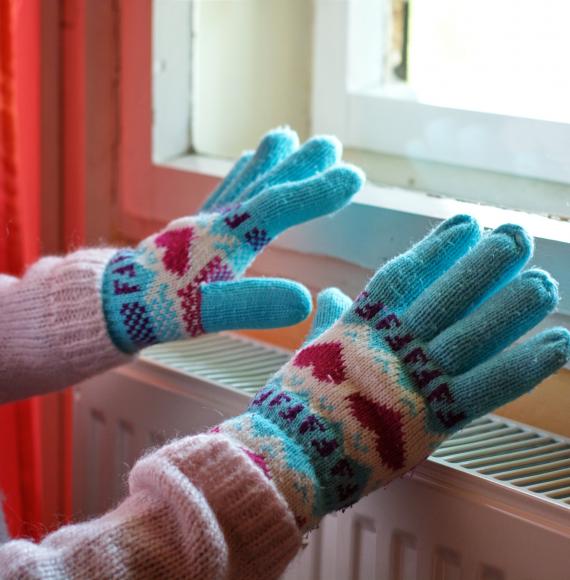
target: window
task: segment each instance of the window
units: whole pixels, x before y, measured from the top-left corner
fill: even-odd
[[[563,123],[570,123],[570,76],[565,73],[570,46],[566,23],[570,17],[570,4],[559,0],[503,0],[497,3],[490,0],[394,0],[392,11],[392,32],[387,64],[388,81],[397,89],[404,88],[403,95],[417,102],[443,107]]]
[[[246,148],[254,147],[260,136],[270,128],[283,124],[292,125],[304,139],[310,134],[310,101],[312,34],[312,2],[305,0],[250,0],[226,1],[154,0],[152,26],[153,42],[154,158],[163,160],[188,151],[202,155],[233,158]]]
[[[157,162],[171,161],[189,153],[213,158],[234,158],[243,148],[253,147],[266,128],[286,123],[296,128],[304,139],[313,132],[335,133],[344,141],[348,158],[363,166],[373,181],[450,197],[555,216],[570,216],[570,171],[566,156],[570,146],[570,107],[570,77],[565,74],[564,60],[569,42],[561,27],[567,8],[563,1],[507,0],[494,7],[490,0],[475,3],[468,0],[287,0],[220,2],[181,0],[154,0],[152,19],[153,159]]]
[[[570,113],[566,105],[570,82],[564,63],[568,40],[561,23],[568,8],[563,1],[475,2],[468,0],[372,0],[337,2],[318,0],[316,6],[316,37],[314,114],[316,130],[336,130],[350,146],[404,157],[480,169],[568,184],[570,177],[567,155],[570,145]],[[328,103],[326,96],[336,94]]]
[[[447,0],[252,0],[217,2],[200,0],[139,0],[121,3],[121,125],[118,187],[122,233],[135,239],[171,219],[195,210],[242,149],[253,146],[264,131],[283,122],[294,126],[303,138],[314,132],[335,133],[346,144],[346,158],[364,166],[372,182],[349,208],[331,218],[296,228],[272,244],[270,251],[295,251],[292,269],[298,268],[298,255],[327,255],[371,270],[421,237],[436,221],[462,211],[476,214],[487,227],[514,220],[528,227],[537,239],[536,260],[562,283],[562,311],[570,314],[570,270],[567,266],[570,223],[548,216],[570,216],[570,128],[563,105],[556,107],[552,99],[545,108],[540,97],[517,100],[509,112],[504,107],[515,98],[485,90],[474,96],[467,81],[478,87],[497,79],[514,95],[526,80],[523,74],[499,76],[515,47],[493,58],[493,67],[476,67],[481,44],[477,35],[462,34],[444,42],[448,30],[459,30],[465,20],[484,24],[487,18],[495,18],[488,33],[479,35],[499,50],[500,31],[510,22],[523,39],[533,21],[553,25],[534,36],[545,40],[533,52],[524,42],[516,45],[535,64],[534,73],[563,91],[567,79],[561,65],[567,41],[553,24],[564,18],[563,2],[540,3],[540,15],[533,18],[534,1],[518,2],[516,19],[510,17],[515,4],[509,0],[494,8],[489,1]],[[307,267],[305,280],[296,269],[290,274],[313,286],[339,283],[326,268]],[[457,63],[460,42],[473,57]],[[549,69],[540,66],[550,53]],[[374,236],[382,230],[382,245]],[[465,76],[458,83],[455,69]],[[519,37],[508,32],[509,43]],[[488,46],[486,59],[495,52]],[[550,43],[549,35],[561,38]]]

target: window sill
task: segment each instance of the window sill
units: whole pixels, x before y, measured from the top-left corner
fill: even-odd
[[[510,221],[515,221],[527,229],[533,236],[570,245],[570,220],[554,218],[522,211],[512,210],[425,193],[398,187],[389,187],[367,183],[361,192],[355,197],[353,205],[424,216],[429,219],[443,220],[459,213],[468,213],[478,219],[488,229]],[[222,178],[227,174],[233,165],[233,161],[197,155],[188,155],[158,164],[165,168]]]
[[[327,285],[336,284],[352,294],[353,286],[359,287],[369,274],[390,258],[403,252],[422,237],[439,222],[458,213],[467,213],[477,218],[484,227],[493,228],[502,223],[515,222],[523,226],[535,237],[536,247],[533,263],[547,270],[559,281],[562,298],[559,311],[548,323],[562,324],[570,329],[570,269],[567,264],[570,253],[570,222],[533,214],[451,199],[410,190],[367,184],[348,207],[332,216],[327,216],[290,230],[273,243],[263,257],[256,262],[255,270],[272,276],[274,268],[271,264],[279,253],[280,264],[276,275],[289,275],[287,271],[295,271],[291,274],[315,289]],[[233,164],[229,161],[193,155],[154,165],[159,175],[168,175],[168,179],[160,180],[161,194],[152,213],[145,215],[141,212],[133,215],[123,211],[120,233],[136,240],[170,220],[196,210],[201,199],[206,196],[215,180],[223,177]],[[193,191],[191,196],[180,195],[181,191]]]

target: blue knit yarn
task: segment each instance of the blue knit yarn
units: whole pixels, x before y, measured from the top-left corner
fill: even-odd
[[[254,329],[263,329],[289,326],[305,319],[311,313],[312,305],[310,292],[302,285],[290,280],[267,278],[260,279],[251,278],[230,282],[221,282],[206,284],[202,290],[202,322],[205,332],[211,333],[225,330],[249,328]]]
[[[352,300],[342,292],[336,288],[328,288],[319,293],[317,300],[317,307],[310,331],[305,340],[305,344],[311,342],[327,330],[348,311],[352,304]]]

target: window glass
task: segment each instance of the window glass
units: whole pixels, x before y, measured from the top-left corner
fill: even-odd
[[[570,123],[570,69],[567,64],[570,51],[570,36],[567,31],[570,18],[570,3],[564,0],[431,0],[411,0],[403,3],[402,16],[394,23],[404,30],[399,44],[407,53],[399,70],[405,69],[406,80],[415,98],[426,103],[449,107]]]

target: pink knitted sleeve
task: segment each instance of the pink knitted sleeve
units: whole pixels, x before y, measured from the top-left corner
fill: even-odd
[[[85,378],[130,360],[115,347],[108,336],[101,301],[101,285],[103,272],[107,263],[115,253],[115,249],[80,250],[64,258],[44,258],[31,267],[21,280],[0,275],[0,403],[16,400],[70,386]]]
[[[277,578],[300,547],[300,533],[286,503],[273,484],[244,451],[222,435],[209,434],[178,440],[147,456],[136,464],[130,475],[130,494],[117,508],[98,519],[65,527],[49,535],[39,545],[25,540],[14,540],[0,547],[0,566],[2,578],[191,578],[207,580],[211,578]],[[114,347],[107,333],[100,297],[102,273],[115,250],[83,250],[62,258],[45,258],[30,268],[22,280],[0,275],[0,404],[64,387],[130,359]]]
[[[49,535],[39,545],[23,540],[13,540],[0,548],[0,566],[3,578],[180,578],[205,580],[226,578],[248,580],[278,578],[301,546],[301,537],[291,512],[273,484],[243,449],[222,435],[209,434],[180,439],[143,458],[133,467],[129,482],[130,494],[116,509],[97,519],[63,528]]]

